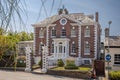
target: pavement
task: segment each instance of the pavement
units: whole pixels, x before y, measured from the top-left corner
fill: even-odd
[[[98,77],[98,80],[108,80],[108,72],[109,71],[105,70],[105,77]]]
[[[58,76],[43,74],[36,74],[30,73],[19,71],[13,72],[15,71],[10,71],[0,70],[0,80],[85,80],[83,79],[72,78],[66,77]]]

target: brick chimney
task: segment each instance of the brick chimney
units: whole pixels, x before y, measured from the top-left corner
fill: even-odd
[[[95,14],[95,21],[98,22],[99,22],[99,13],[97,11]]]
[[[109,37],[109,28],[105,28],[105,37]]]
[[[59,16],[61,14],[68,14],[68,11],[65,7],[64,9],[64,5],[63,4],[63,8],[59,9],[58,12]]]

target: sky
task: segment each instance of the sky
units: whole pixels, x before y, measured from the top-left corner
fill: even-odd
[[[51,16],[57,14],[58,9],[63,7],[62,6],[64,5],[65,7],[69,12],[70,13],[83,13],[87,15],[92,14],[96,15],[95,14],[95,12],[99,12],[99,21],[101,25],[102,31],[102,36],[104,36],[104,29],[108,27],[108,22],[111,21],[112,21],[112,24],[110,26],[110,34],[115,36],[116,35],[120,35],[120,25],[119,27],[120,23],[120,0],[54,0],[54,2],[54,4],[51,2],[53,2],[53,0],[30,0],[26,0],[26,6],[27,18],[24,18],[25,22],[26,20],[27,25],[27,29],[29,32],[33,32],[33,26],[32,28],[31,24],[37,23],[45,19],[46,18]],[[42,2],[43,1],[45,1],[44,5],[42,5]],[[53,4],[53,7],[52,9],[52,5]],[[41,10],[41,5],[42,7],[42,8]]]

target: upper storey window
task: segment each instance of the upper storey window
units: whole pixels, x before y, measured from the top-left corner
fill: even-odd
[[[42,27],[39,32],[39,38],[44,38],[44,29]]]
[[[66,30],[63,26],[62,29],[62,31],[61,36],[64,37],[66,36]]]
[[[51,33],[52,35],[50,36],[55,37],[56,35],[56,29],[55,31],[54,26],[51,31]]]
[[[72,27],[71,32],[71,37],[76,37],[76,32],[75,27]]]
[[[90,27],[86,26],[85,31],[85,37],[90,37]]]

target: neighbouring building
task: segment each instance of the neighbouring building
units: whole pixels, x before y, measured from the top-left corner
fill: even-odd
[[[17,50],[18,54],[18,56],[25,56],[26,55],[25,51],[25,47],[30,47],[33,52],[33,41],[21,41],[17,43],[18,52]]]
[[[39,60],[42,53],[42,46],[44,45],[48,47],[48,61],[50,62],[49,65],[56,64],[56,63],[58,59],[62,59],[65,63],[65,61],[67,58],[72,58],[75,60],[76,64],[77,65],[81,65],[86,64],[84,65],[89,65],[91,64],[93,59],[99,59],[100,57],[100,43],[101,27],[99,23],[99,15],[97,11],[94,19],[94,15],[86,15],[83,13],[69,13],[67,9],[63,8],[61,9],[59,9],[58,14],[54,15],[51,17],[49,17],[39,23],[36,23],[32,25],[34,28],[34,40],[35,58],[36,56]]]
[[[105,31],[105,38],[104,42],[105,50],[105,55],[110,54],[111,55],[111,59],[110,64],[111,70],[120,70],[120,36],[110,36],[109,33],[109,28],[106,28]],[[107,68],[107,63],[106,66]]]

